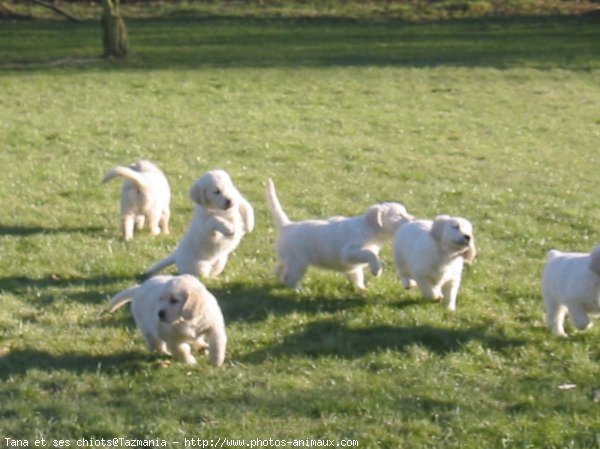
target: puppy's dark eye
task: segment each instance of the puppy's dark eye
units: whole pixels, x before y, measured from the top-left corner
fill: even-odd
[[[176,304],[180,301],[176,298],[173,297],[169,299],[170,304]]]
[[[220,189],[216,189],[213,193],[216,195],[217,195],[221,194],[221,190]]]
[[[456,224],[456,223],[452,225],[452,228],[458,230],[460,230],[460,228],[459,224]]]

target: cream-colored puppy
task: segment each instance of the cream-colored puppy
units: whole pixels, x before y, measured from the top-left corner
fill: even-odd
[[[131,310],[137,326],[146,340],[149,350],[171,355],[180,358],[187,364],[197,364],[196,360],[192,353],[192,349],[204,351],[208,346],[210,360],[213,366],[221,366],[224,360],[227,341],[223,316],[216,299],[195,276],[187,275],[179,276],[156,276],[141,284],[121,292],[112,298],[108,310],[113,312],[132,300]]]
[[[382,268],[378,255],[382,245],[391,240],[395,232],[401,224],[411,221],[412,217],[400,203],[385,203],[372,206],[362,215],[348,218],[344,217],[336,217],[326,220],[312,220],[293,222],[286,215],[277,197],[273,181],[269,179],[267,183],[267,201],[275,222],[278,232],[276,247],[278,258],[276,273],[282,283],[290,287],[297,287],[309,265],[343,272],[354,287],[360,290],[365,290],[363,268],[368,265],[373,276],[380,276]]]
[[[194,215],[188,230],[173,253],[163,260],[156,263],[146,271],[145,275],[151,275],[172,264],[176,264],[180,274],[190,274],[199,275],[203,278],[217,277],[224,269],[230,254],[236,249],[244,235],[252,231],[254,227],[254,212],[252,206],[240,193],[234,185],[229,175],[224,170],[213,170],[200,177],[193,185],[190,192],[191,199],[196,203]]]
[[[169,231],[170,203],[171,192],[167,179],[161,170],[151,162],[144,160],[140,160],[128,166],[118,166],[107,172],[103,179],[104,183],[118,176],[125,178],[121,193],[121,209],[122,237],[127,241],[133,239],[134,224],[138,230],[143,228],[145,221],[148,221],[151,234],[156,235],[162,231],[166,235]]]
[[[589,329],[592,325],[590,315],[594,316],[600,314],[600,244],[590,253],[565,253],[555,250],[548,252],[547,261],[542,277],[542,292],[547,322],[552,332],[563,337],[567,336],[564,330],[564,323],[565,317],[568,313],[576,327],[581,330]]]
[[[407,290],[416,283],[425,298],[437,300],[444,300],[449,310],[455,311],[458,291],[460,287],[464,261],[468,263],[472,262],[476,255],[476,250],[472,224],[468,220],[459,217],[439,216],[433,221],[427,220],[418,220],[400,227],[395,236],[393,253],[398,275]]]

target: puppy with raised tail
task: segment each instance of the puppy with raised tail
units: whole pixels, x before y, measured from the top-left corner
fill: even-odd
[[[234,185],[229,175],[224,170],[213,170],[200,177],[193,185],[190,191],[190,197],[195,204],[195,209],[192,221],[187,232],[172,254],[163,260],[156,263],[146,271],[145,275],[151,275],[172,264],[176,264],[179,274],[193,274],[205,278],[216,277],[222,272],[226,265],[229,256],[237,247],[245,234],[251,232],[254,227],[254,212],[252,206],[240,193]]]
[[[542,277],[542,292],[547,323],[553,333],[559,336],[566,337],[564,326],[565,316],[569,314],[575,326],[582,331],[588,329],[593,325],[589,317],[600,314],[600,244],[590,253],[564,253],[554,249],[548,253],[546,265]]]
[[[443,215],[437,217],[434,221],[426,220],[418,220],[400,227],[395,237],[393,253],[398,275],[407,290],[416,283],[425,298],[436,300],[443,300],[451,311],[455,311],[458,291],[460,287],[464,262],[470,263],[476,258],[476,250],[472,224],[464,218]]]
[[[373,276],[379,276],[382,270],[382,266],[378,256],[381,248],[386,242],[391,240],[398,227],[413,219],[402,204],[394,203],[385,203],[372,206],[364,214],[348,218],[344,217],[336,217],[325,220],[312,220],[292,222],[284,212],[276,193],[273,181],[269,178],[266,188],[267,202],[275,222],[278,233],[276,248],[278,259],[276,273],[281,282],[287,286],[296,288],[310,265],[342,272],[357,290],[365,290],[363,268],[368,266]]]
[[[145,222],[147,221],[152,235],[156,235],[162,232],[168,235],[169,229],[170,207],[170,200],[171,194],[169,184],[163,172],[154,164],[145,160],[140,160],[128,166],[117,166],[107,172],[103,179],[103,184],[118,176],[125,178],[121,192],[121,212],[122,238],[127,241],[133,239],[134,225],[139,230],[143,228]]]
[[[171,355],[181,359],[187,364],[197,364],[191,349],[203,351],[208,347],[209,357],[213,366],[219,367],[224,362],[227,340],[223,316],[216,299],[195,276],[188,275],[179,276],[156,276],[141,284],[121,292],[111,298],[108,311],[113,312],[127,303],[132,302],[131,309],[136,324],[146,340],[149,350]]]

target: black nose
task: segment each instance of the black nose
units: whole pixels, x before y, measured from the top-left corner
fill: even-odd
[[[465,235],[463,236],[466,242],[469,243],[471,239],[471,236],[469,235]]]
[[[230,199],[227,199],[225,202],[225,209],[228,209],[232,207],[233,203]]]
[[[158,315],[159,319],[164,320],[166,316],[166,314],[164,310],[160,310],[158,313]]]

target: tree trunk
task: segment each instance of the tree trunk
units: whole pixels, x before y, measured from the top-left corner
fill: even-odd
[[[119,59],[123,59],[127,57],[129,49],[127,31],[123,20],[120,14],[119,5],[119,0],[102,0],[103,10],[101,21],[103,46],[104,52],[103,56],[108,58],[113,57]]]

